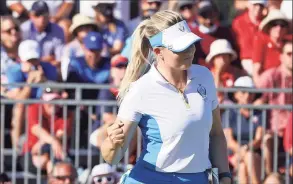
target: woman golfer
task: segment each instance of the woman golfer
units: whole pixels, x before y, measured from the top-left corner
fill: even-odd
[[[143,151],[136,164],[124,181],[127,184],[136,184],[140,183],[153,184],[179,184],[183,183],[198,184],[208,184],[208,176],[206,170],[212,167],[218,167],[220,182],[224,184],[230,184],[231,177],[228,166],[226,141],[222,129],[215,86],[212,75],[207,68],[197,65],[192,65],[195,49],[194,43],[201,39],[190,31],[187,24],[178,13],[171,11],[160,11],[148,19],[141,22],[134,32],[131,60],[127,68],[125,76],[120,87],[119,96],[120,106],[116,122],[107,128],[108,136],[102,144],[101,151],[103,157],[108,163],[117,164],[122,158],[138,125],[141,130],[143,138]],[[157,60],[152,65],[150,70],[145,74],[147,66],[147,59],[151,49],[154,53]]]

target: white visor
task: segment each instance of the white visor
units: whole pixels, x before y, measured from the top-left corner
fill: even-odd
[[[181,52],[185,50],[194,43],[200,40],[201,40],[201,38],[190,31],[190,29],[187,24],[185,20],[184,20],[180,22],[179,22],[155,35],[149,39],[150,43],[153,48],[156,47],[165,47],[174,52]]]

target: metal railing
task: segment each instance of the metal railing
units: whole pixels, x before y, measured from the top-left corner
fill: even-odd
[[[1,99],[1,109],[0,142],[1,146],[0,159],[0,172],[9,172],[12,179],[12,183],[17,183],[18,178],[21,178],[25,184],[30,183],[32,177],[38,184],[42,182],[42,174],[41,169],[37,169],[37,173],[33,174],[28,174],[29,155],[25,154],[24,157],[24,168],[18,169],[18,158],[22,155],[17,152],[15,147],[9,148],[4,145],[8,132],[8,130],[4,128],[5,119],[7,115],[4,108],[9,105],[20,104],[24,104],[24,132],[23,134],[26,141],[28,139],[29,127],[29,116],[28,107],[32,104],[53,104],[53,113],[55,114],[57,106],[62,106],[62,114],[64,121],[69,118],[69,113],[73,112],[74,116],[73,129],[69,144],[67,140],[69,136],[66,130],[62,138],[62,148],[64,152],[69,147],[69,152],[73,157],[75,167],[78,168],[82,166],[86,168],[90,169],[95,165],[104,161],[99,153],[98,149],[96,149],[88,142],[83,142],[90,139],[90,133],[93,132],[93,120],[91,116],[96,113],[94,111],[95,106],[101,106],[99,114],[103,114],[105,107],[113,107],[113,114],[117,113],[117,101],[87,100],[82,100],[82,90],[87,89],[109,89],[110,85],[68,84],[49,83],[47,84],[30,84],[31,87],[49,87],[63,89],[75,89],[75,99],[61,100],[56,100],[48,102],[34,99],[21,100]],[[250,114],[249,125],[250,130],[249,139],[251,142],[253,139],[253,131],[252,133],[253,120],[252,116],[256,110],[261,110],[262,126],[265,130],[267,129],[268,111],[274,109],[292,111],[292,105],[276,105],[266,104],[257,106],[250,104],[245,105],[229,104],[220,104],[220,108],[228,113],[233,109],[237,111],[238,115],[236,124],[241,125],[240,109],[243,108],[249,109]],[[274,137],[274,141],[275,147],[274,152],[273,167],[274,171],[278,171],[278,167],[280,154],[285,158],[285,174],[286,184],[289,184],[289,153],[278,153],[277,146],[279,144],[283,144],[278,142],[278,136],[275,132]],[[253,93],[292,93],[292,89],[247,89],[245,88],[240,91],[247,91]],[[261,151],[261,178],[265,179],[265,164],[264,153]],[[138,158],[141,152],[141,134],[138,130],[137,139],[137,148],[136,157]],[[240,89],[226,88],[222,88],[217,91],[225,93],[238,91]],[[41,113],[42,109],[39,109],[38,122],[41,127],[44,119]],[[241,126],[238,126],[237,133],[237,141],[241,142]],[[129,163],[129,151],[127,151],[122,162],[125,164]],[[50,130],[51,136],[54,132],[54,118],[50,125]],[[7,164],[12,168],[5,168],[4,162],[10,159],[12,162]],[[14,86],[24,86],[29,84],[21,83],[19,84],[8,84]],[[53,161],[52,148],[50,151],[50,160]],[[98,120],[102,123],[102,117]],[[81,121],[86,118],[87,122]],[[73,106],[75,109],[68,109]],[[80,127],[84,127],[81,131]],[[237,163],[241,163],[239,159]],[[252,147],[249,148],[252,152]]]

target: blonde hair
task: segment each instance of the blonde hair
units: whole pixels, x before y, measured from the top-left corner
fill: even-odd
[[[151,50],[151,46],[148,38],[153,36],[167,28],[183,20],[182,16],[178,13],[170,10],[163,10],[165,11],[160,11],[156,13],[148,19],[141,22],[135,30],[132,36],[132,40],[131,55],[130,61],[127,67],[125,75],[122,81],[119,89],[118,98],[120,104],[128,90],[131,83],[139,79],[145,72],[147,68],[149,63],[148,63],[147,59]]]

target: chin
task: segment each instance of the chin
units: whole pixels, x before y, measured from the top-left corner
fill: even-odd
[[[186,70],[190,68],[192,64],[193,63],[187,63],[180,66],[181,71],[182,70]]]

